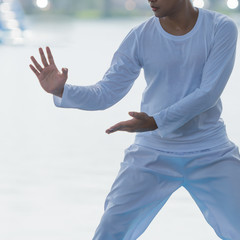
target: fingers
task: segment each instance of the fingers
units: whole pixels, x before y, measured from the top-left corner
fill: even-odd
[[[109,134],[119,131],[134,132],[135,130],[133,126],[132,120],[130,120],[126,121],[120,122],[106,130],[106,133]]]
[[[39,52],[41,57],[42,62],[45,68],[46,67],[49,65],[47,61],[44,53],[42,48],[39,48]]]
[[[129,115],[133,117],[131,120],[121,122],[117,124],[106,130],[106,133],[110,134],[115,132],[118,131],[134,132],[138,132],[151,131],[156,129],[157,128],[155,120],[154,121],[153,117],[149,117],[146,113],[142,112],[138,113],[139,112],[129,112]]]
[[[48,59],[50,64],[55,64],[51,51],[49,47],[46,47],[47,55],[48,55]]]
[[[41,72],[43,69],[33,56],[32,55],[31,59],[38,71]]]
[[[117,131],[123,130],[124,124],[123,126],[123,122],[121,122],[113,126],[106,130],[106,133],[109,134],[113,133]]]
[[[68,69],[66,68],[62,68],[62,72],[65,77],[68,78]]]
[[[40,75],[40,74],[34,66],[30,64],[29,67],[30,65],[30,67],[37,77]]]
[[[146,113],[142,112],[138,113],[139,112],[129,112],[129,115],[134,118],[141,120],[145,120],[148,116]]]

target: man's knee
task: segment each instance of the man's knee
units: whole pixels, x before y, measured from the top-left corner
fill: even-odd
[[[127,221],[124,221],[121,215],[122,214],[116,214],[109,212],[105,212],[96,231],[95,236],[93,239],[94,240],[119,240],[123,239],[126,233],[128,225]]]

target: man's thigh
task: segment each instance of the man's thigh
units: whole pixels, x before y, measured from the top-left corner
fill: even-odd
[[[183,181],[183,177],[178,160],[165,156],[161,156],[158,151],[137,145],[131,145],[125,152],[125,156],[124,160],[121,164],[121,167],[116,179],[113,184],[111,190],[106,199],[105,204],[105,211],[100,223],[95,234],[94,240],[136,239],[143,233],[154,217],[162,207],[173,192],[181,186]]]
[[[240,239],[240,164],[240,160],[238,148],[233,143],[229,143],[218,148],[215,148],[189,161],[186,167],[185,187],[189,192],[201,210],[205,218],[215,231],[220,238],[228,240],[236,240]]]

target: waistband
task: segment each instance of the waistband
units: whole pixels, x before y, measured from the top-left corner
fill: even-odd
[[[227,135],[226,130],[224,125],[223,127],[209,131],[208,130],[207,134],[201,132],[197,133],[197,137],[190,139],[184,139],[184,136],[180,139],[176,140],[177,139],[166,139],[162,138],[158,135],[154,134],[151,132],[138,133],[135,138],[135,139],[134,143],[161,151],[173,152],[178,153],[187,152],[200,151],[220,146],[221,145],[228,143],[230,141]]]

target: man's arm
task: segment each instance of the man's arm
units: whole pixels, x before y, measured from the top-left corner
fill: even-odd
[[[108,108],[112,106],[122,99],[129,91],[133,85],[140,73],[141,67],[136,61],[131,58],[118,50],[114,55],[112,62],[110,67],[104,76],[102,80],[93,85],[89,86],[75,86],[68,84],[64,85],[64,90],[62,98],[56,97],[54,95],[54,102],[57,107],[70,108],[75,108],[92,111],[97,110],[103,110]]]
[[[74,86],[69,84],[65,84],[67,79],[67,70],[63,68],[63,73],[61,74],[56,67],[50,49],[47,47],[47,51],[49,63],[47,61],[42,49],[40,49],[40,53],[43,65],[43,68],[32,56],[31,59],[35,66],[31,65],[30,66],[38,78],[43,89],[49,93],[52,93],[54,98],[54,102],[57,107],[68,108],[76,108],[84,110],[102,110],[110,107],[122,99],[130,90],[134,82],[140,74],[141,66],[139,59],[138,46],[138,40],[135,31],[131,30],[125,38],[114,55],[110,67],[104,76],[102,80],[91,86]]]
[[[138,53],[138,41],[136,35],[132,29],[120,46],[118,50],[114,55],[111,65],[109,69],[104,76],[103,80],[92,86],[74,86],[66,84],[68,71],[67,69],[63,68],[61,74],[58,70],[54,62],[52,54],[49,47],[46,48],[48,57],[48,62],[41,47],[39,50],[43,65],[43,67],[38,63],[34,57],[30,57],[34,65],[30,65],[30,67],[37,77],[43,89],[49,93],[53,93],[55,106],[69,108],[77,108],[85,110],[101,110],[110,107],[124,97],[131,88],[135,80],[140,75],[141,65]],[[132,112],[128,114],[133,117],[133,119],[115,125],[106,131],[108,133],[112,133],[116,131],[127,131],[131,132],[140,131],[150,131],[158,128],[153,118],[144,113]]]
[[[93,85],[87,86],[74,86],[69,84],[65,84],[62,98],[54,97],[54,102],[57,107],[70,108],[76,108],[84,110],[103,110],[110,107],[115,104],[123,98],[129,91],[133,85],[134,81],[136,80],[140,73],[141,68],[141,64],[139,60],[138,43],[138,38],[134,30],[131,30],[122,42],[118,49],[115,53],[112,60],[111,64],[108,70],[103,77],[102,80]]]

